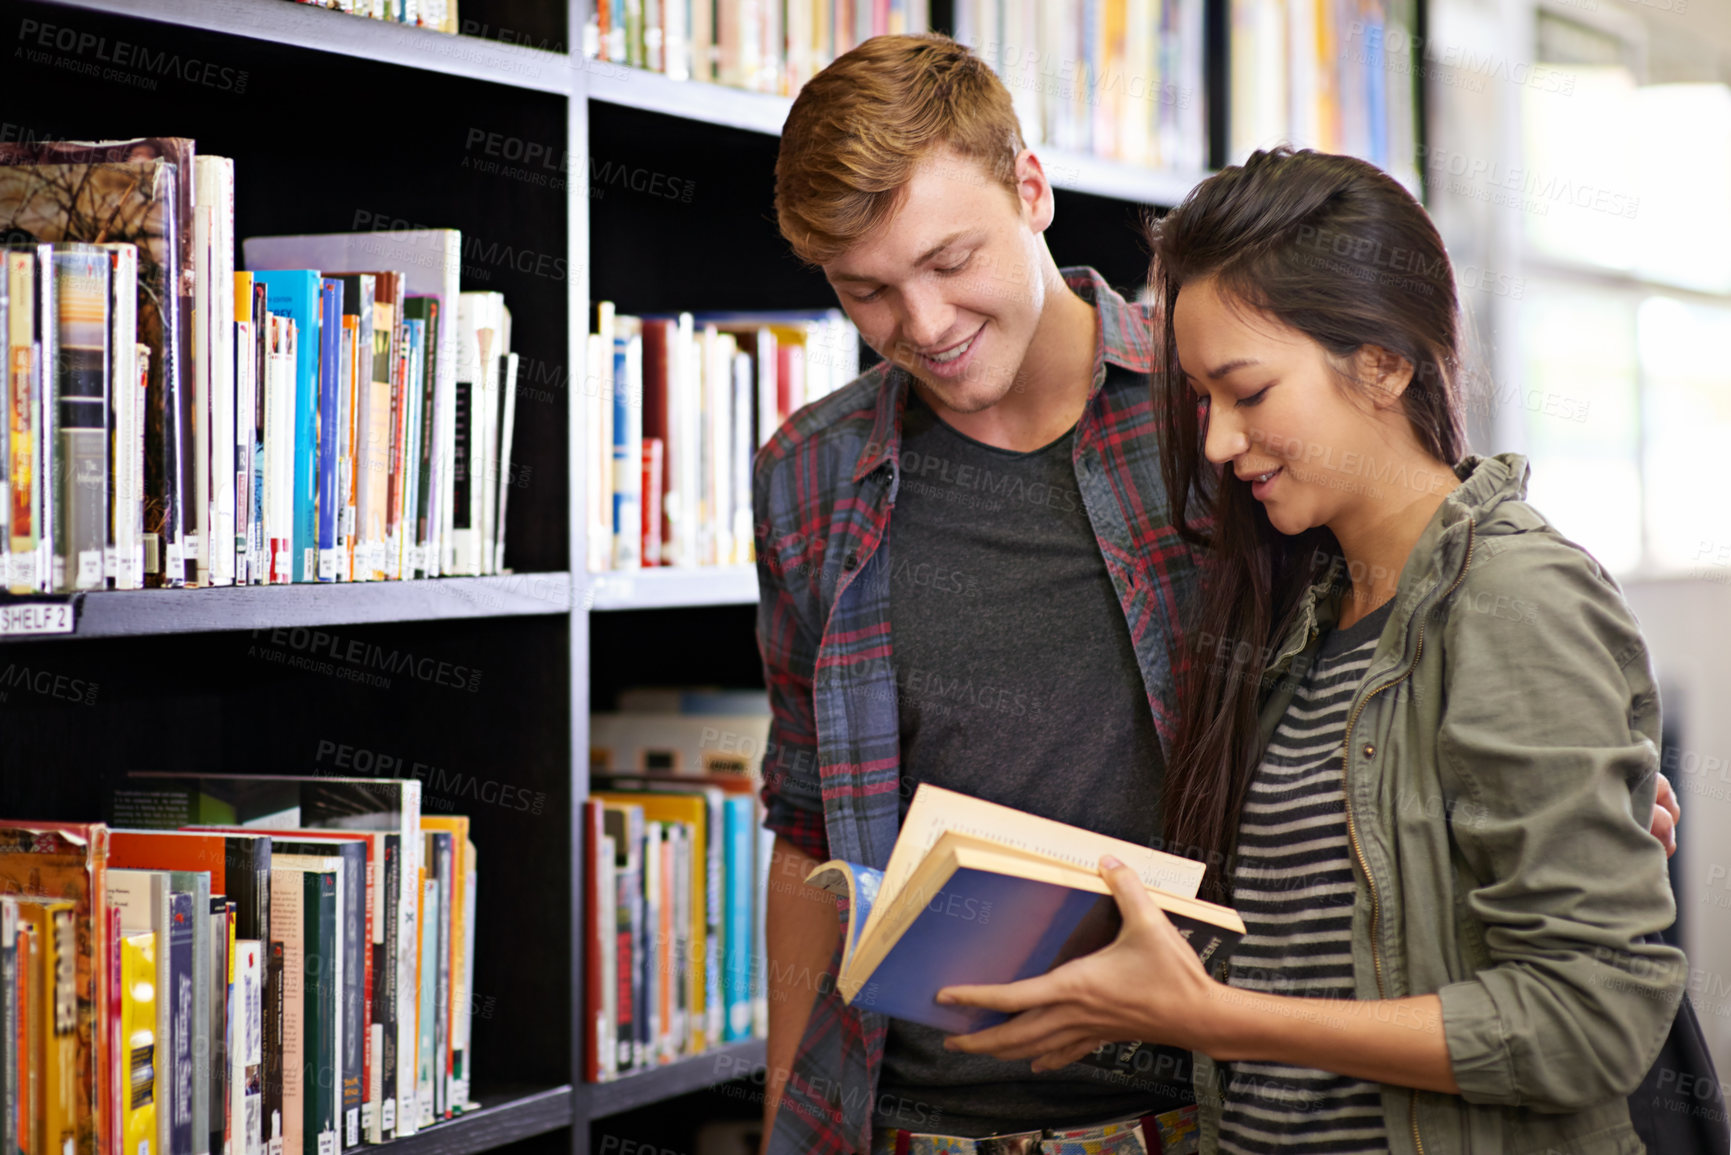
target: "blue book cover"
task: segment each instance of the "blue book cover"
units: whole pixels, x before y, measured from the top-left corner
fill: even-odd
[[[1117,905],[1101,876],[1063,863],[1039,859],[990,841],[949,832],[940,836],[905,883],[893,893],[883,892],[883,871],[833,859],[813,871],[806,881],[848,898],[846,946],[837,986],[850,1005],[956,1034],[973,1033],[1006,1020],[1006,1014],[977,1007],[937,1005],[934,997],[943,987],[962,984],[1003,984],[1035,977],[1111,943],[1122,924]],[[1244,933],[1243,922],[1228,908],[1149,890],[1207,966],[1230,952]],[[1104,1048],[1080,1061],[1116,1071],[1132,1063],[1139,1044],[1119,1040],[1123,1045]],[[874,907],[884,908],[870,934],[864,933]],[[882,952],[874,966],[865,960]]]
[[[724,1042],[752,1037],[751,974],[753,942],[756,859],[754,842],[755,822],[755,796],[735,792],[724,799],[725,878],[724,951],[725,1030]]]
[[[320,281],[320,311],[318,421],[316,441],[318,445],[316,511],[317,517],[318,581],[336,581],[340,575],[337,539],[340,511],[338,499],[338,456],[342,440],[337,434],[340,427],[339,404],[340,400],[343,292],[343,281],[326,277]]]
[[[298,329],[293,462],[294,509],[291,540],[291,580],[298,582],[318,581],[318,532],[317,517],[319,376],[323,342],[320,335],[321,277],[317,270],[257,270],[253,277],[266,287],[267,310],[292,317]]]

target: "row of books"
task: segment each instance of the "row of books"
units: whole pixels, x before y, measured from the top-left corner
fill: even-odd
[[[0,503],[7,589],[29,592],[381,579],[496,572],[501,566],[515,394],[509,311],[497,293],[459,294],[461,234],[443,229],[247,239],[244,271],[236,271],[233,162],[198,152],[191,138],[145,138],[118,142],[31,142],[0,145],[0,225],[10,240],[0,283],[6,353],[7,435],[0,472],[9,499]]]
[[[1416,186],[1417,158],[1416,99],[1424,64],[1417,29],[1416,0],[1231,0],[1229,44],[1230,65],[1229,138],[1232,160],[1239,161],[1255,149],[1282,143],[1359,156]]]
[[[112,796],[110,823],[0,821],[0,1094],[0,1124],[23,1155],[321,1155],[409,1135],[469,1108],[477,860],[466,817],[422,817],[419,781],[260,777],[186,778],[138,773]]]
[[[596,0],[583,30],[583,50],[587,57],[664,73],[673,79],[711,82],[761,92],[794,96],[805,82],[840,55],[875,35],[925,32],[929,27],[928,0]]]
[[[769,719],[764,694],[670,692],[621,698],[622,713],[591,716],[591,795],[583,804],[585,848],[585,1081],[604,1081],[768,1032],[764,937],[771,834],[763,830],[759,767]]]
[[[594,572],[660,565],[738,565],[754,560],[751,526],[751,463],[756,451],[795,410],[852,380],[859,372],[858,333],[840,310],[635,317],[617,313],[611,302],[601,302],[587,346],[584,459],[588,466],[586,516],[589,569]]]
[[[458,0],[297,0],[297,2],[380,20],[424,27],[451,34],[459,33],[458,12]]]
[[[994,69],[1011,93],[1027,141],[1142,166],[1200,170],[1207,162],[1204,0],[956,0],[955,38],[969,45]]]

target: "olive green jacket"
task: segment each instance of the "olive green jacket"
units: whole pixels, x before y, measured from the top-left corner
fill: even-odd
[[[1463,483],[1445,498],[1403,567],[1393,610],[1351,708],[1343,753],[1349,840],[1359,869],[1352,938],[1356,997],[1370,1001],[1437,992],[1458,1096],[1383,1085],[1390,1150],[1397,1155],[1633,1155],[1645,1149],[1631,1127],[1626,1099],[1653,1064],[1679,1005],[1687,974],[1681,951],[1641,939],[1671,924],[1675,911],[1664,851],[1649,831],[1659,757],[1659,695],[1640,629],[1611,577],[1523,501],[1528,469],[1523,457],[1469,458],[1456,469]],[[1331,576],[1310,591],[1270,664],[1260,732],[1266,745],[1335,615]],[[1217,1147],[1220,1072],[1199,1054],[1196,1075],[1204,1152]]]

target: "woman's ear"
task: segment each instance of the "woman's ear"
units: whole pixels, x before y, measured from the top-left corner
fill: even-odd
[[[1393,406],[1403,395],[1414,375],[1414,364],[1399,354],[1380,346],[1367,344],[1359,348],[1355,355],[1357,376],[1359,381],[1369,386],[1377,395],[1378,407]]]

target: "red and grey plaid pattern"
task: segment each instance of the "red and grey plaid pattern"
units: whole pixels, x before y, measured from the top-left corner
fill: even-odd
[[[753,496],[760,599],[757,630],[773,714],[763,771],[767,826],[819,861],[835,858],[884,867],[899,827],[899,733],[890,634],[890,584],[884,540],[900,480],[901,420],[911,377],[883,362],[847,386],[792,415],[756,458]],[[1196,558],[1169,524],[1148,385],[1156,351],[1152,311],[1126,302],[1090,268],[1064,269],[1066,284],[1099,312],[1100,332],[1091,393],[1079,422],[1073,457],[1079,489],[1123,608],[1159,738],[1169,746],[1174,722],[1173,674],[1181,659],[1179,612],[1194,596]],[[883,1017],[846,1007],[832,988],[819,990],[782,1099],[770,1149],[776,1154],[867,1152],[885,1030]]]

